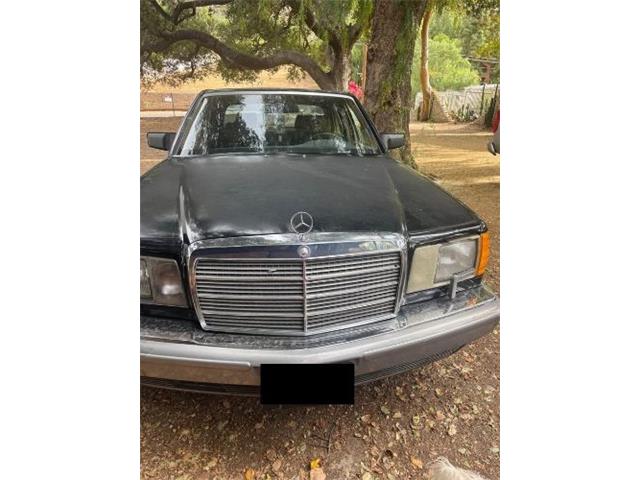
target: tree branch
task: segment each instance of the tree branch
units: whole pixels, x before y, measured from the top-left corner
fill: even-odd
[[[147,0],[147,3],[151,5],[164,19],[171,22],[172,20],[171,16],[166,12],[162,6],[158,4],[156,0]]]
[[[189,18],[195,15],[195,9],[199,7],[230,4],[234,0],[193,0],[178,2],[174,10],[171,14],[165,11],[161,5],[157,3],[157,0],[148,0],[151,5],[168,21],[176,25]],[[183,18],[180,18],[181,14],[186,10],[192,10],[192,12]]]
[[[332,89],[336,88],[331,76],[323,71],[320,67],[312,58],[299,52],[290,50],[284,50],[267,57],[259,57],[241,52],[228,46],[213,36],[197,30],[184,29],[173,32],[164,32],[159,34],[160,40],[156,43],[145,46],[144,50],[157,51],[165,50],[175,43],[182,41],[190,41],[219,55],[224,62],[232,66],[253,70],[264,70],[286,65],[295,65],[307,72],[322,89]]]
[[[314,14],[309,8],[305,8],[304,13],[304,21],[308,28],[320,39],[324,38],[325,31],[327,33],[329,46],[337,53],[342,50],[342,45],[339,37],[336,32],[322,26],[318,21]],[[290,0],[285,3],[291,8],[293,14],[299,13],[301,6],[301,2],[298,0]]]

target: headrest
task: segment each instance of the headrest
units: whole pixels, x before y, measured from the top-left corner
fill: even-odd
[[[313,119],[311,115],[299,115],[296,117],[295,124],[295,128],[299,130],[306,130],[311,131],[313,124]]]

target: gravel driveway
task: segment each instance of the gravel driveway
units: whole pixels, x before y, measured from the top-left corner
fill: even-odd
[[[499,329],[446,359],[404,374],[357,388],[355,406],[281,407],[260,406],[258,399],[175,392],[141,388],[141,478],[193,480],[233,479],[309,479],[309,461],[318,457],[327,479],[426,479],[426,463],[442,455],[458,466],[472,469],[492,479],[499,479]],[[491,134],[471,126],[451,125],[437,126],[415,123],[411,127],[413,148],[420,168],[466,203],[487,221],[492,235],[492,256],[486,276],[489,285],[499,293],[499,158],[489,154],[485,148]],[[162,158],[162,152],[150,150],[143,144],[145,131],[174,131],[180,118],[141,119],[141,174]]]

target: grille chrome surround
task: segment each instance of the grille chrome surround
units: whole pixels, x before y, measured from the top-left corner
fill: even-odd
[[[188,252],[188,263],[192,297],[198,318],[203,329],[213,331],[292,336],[314,334],[342,329],[392,318],[397,314],[405,282],[406,249],[404,239],[398,234],[374,235],[325,234],[315,233],[302,239],[297,235],[285,235],[223,239],[198,243],[191,246]],[[296,251],[300,245],[309,246],[310,256],[301,259]]]

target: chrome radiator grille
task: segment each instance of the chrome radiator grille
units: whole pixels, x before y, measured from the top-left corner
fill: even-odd
[[[373,321],[394,315],[396,309],[401,272],[401,252],[393,251],[304,259],[231,259],[207,257],[198,258],[195,264],[195,293],[200,316],[207,328],[214,330],[254,333],[293,334],[315,333]]]

